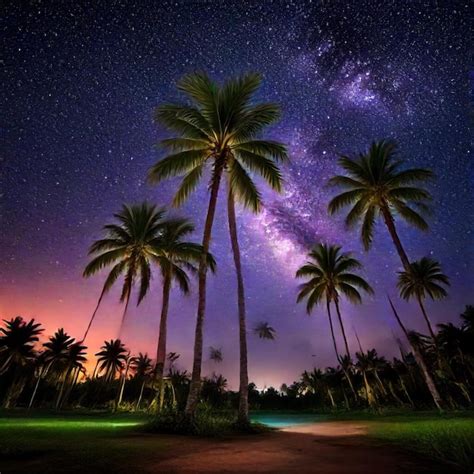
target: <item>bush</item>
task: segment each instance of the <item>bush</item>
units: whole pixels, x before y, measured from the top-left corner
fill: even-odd
[[[169,409],[161,412],[154,417],[145,427],[146,431],[159,433],[191,435],[199,436],[212,437],[243,433],[257,433],[270,430],[269,428],[257,423],[251,423],[247,425],[238,424],[235,420],[235,415],[230,412],[222,412],[216,413],[206,408],[202,408],[197,411],[193,420],[188,419],[183,412]]]

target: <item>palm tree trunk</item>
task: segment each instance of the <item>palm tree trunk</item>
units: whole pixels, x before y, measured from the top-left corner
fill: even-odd
[[[389,296],[388,298],[391,308],[398,323],[405,335],[412,349],[415,359],[423,374],[424,379],[427,386],[429,390],[434,402],[439,411],[443,411],[442,410],[443,401],[439,393],[428,369],[425,363],[422,355],[419,349],[416,344],[414,344],[409,336],[408,332],[400,319],[396,310]]]
[[[430,334],[436,347],[437,347],[437,343],[436,336],[433,330],[433,328],[425,309],[421,298],[417,297],[418,302],[429,331]]]
[[[249,424],[248,391],[248,360],[247,345],[245,300],[244,285],[241,264],[240,250],[238,240],[235,210],[235,204],[233,192],[229,188],[228,197],[228,222],[233,255],[237,278],[238,310],[239,324],[240,360],[240,376],[239,399],[238,422],[242,424]]]
[[[69,368],[65,371],[64,375],[63,380],[61,384],[60,390],[57,397],[56,404],[55,408],[58,409],[60,408],[61,402],[63,395],[66,382],[69,377],[70,373],[70,368]]]
[[[126,381],[130,365],[132,359],[128,353],[127,361],[124,373],[121,382],[120,390],[119,395],[117,401],[117,408],[119,407],[122,402],[124,391]]]
[[[404,393],[410,404],[413,408],[415,406],[411,397],[408,391],[401,375],[399,374],[400,383]]]
[[[336,405],[333,397],[332,392],[330,388],[327,388],[327,392],[331,402],[332,407],[335,408],[336,408]]]
[[[212,183],[211,190],[202,243],[203,251],[198,272],[198,305],[195,334],[193,364],[191,383],[186,405],[185,412],[187,418],[193,418],[199,399],[201,384],[202,352],[203,352],[203,330],[206,302],[207,259],[207,255],[209,251],[212,230],[221,178],[225,163],[225,156],[223,153],[216,161]]]
[[[330,307],[330,301],[328,298],[326,301],[327,311],[330,328],[334,348],[338,363],[339,362],[340,364],[341,359],[338,352],[337,344],[334,332]]]
[[[376,406],[376,402],[373,391],[368,380],[367,375],[365,371],[362,371],[364,384],[365,385],[366,395],[367,401],[370,407],[374,407]]]
[[[159,400],[158,407],[160,411],[163,405],[164,391],[164,386],[163,382],[165,361],[166,361],[167,326],[167,322],[171,284],[171,276],[168,270],[163,280],[162,303],[159,332],[155,373],[158,384],[158,391],[157,395]]]
[[[347,357],[348,355],[349,361],[351,358],[349,348],[347,340],[343,323],[339,307],[338,299],[337,295],[334,300],[338,317],[342,334],[343,336],[346,352]]]
[[[126,297],[124,310],[123,312],[118,335],[118,339],[121,340],[122,332],[124,325],[128,308],[129,303],[131,294],[131,290],[129,289]]]
[[[93,322],[95,318],[97,312],[102,301],[103,297],[105,293],[105,288],[103,288],[103,289],[98,300],[96,307],[92,315],[85,332],[83,338],[82,337],[82,342],[84,342],[87,336]]]
[[[53,362],[52,360],[48,365],[49,366],[43,366],[41,369],[36,382],[28,407],[28,411],[32,407],[39,385],[42,379],[46,374],[50,368]]]
[[[141,402],[143,395],[145,385],[146,381],[146,378],[144,378],[144,379],[141,386],[139,397],[137,401],[136,407],[135,410],[139,410]]]
[[[98,359],[97,361],[93,371],[92,378],[93,380],[96,376],[96,373],[98,377],[97,371],[98,367],[100,361]]]
[[[404,268],[407,272],[411,272],[410,262],[406,253],[402,245],[395,227],[395,223],[393,217],[387,204],[384,204],[381,208],[381,210],[384,220],[389,232],[400,258]]]
[[[379,375],[377,370],[374,370],[374,374],[377,381],[380,387],[383,394],[383,395],[387,396],[387,391]]]

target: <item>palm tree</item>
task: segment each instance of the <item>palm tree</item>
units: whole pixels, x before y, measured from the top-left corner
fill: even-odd
[[[427,295],[433,300],[443,298],[447,296],[447,292],[441,285],[449,286],[449,280],[447,276],[443,274],[439,263],[427,257],[423,258],[410,264],[410,269],[399,273],[397,288],[399,288],[401,297],[406,300],[414,298],[417,300],[433,341],[436,343],[436,337],[431,323],[426,312],[423,302]]]
[[[254,328],[254,332],[260,339],[264,339],[273,340],[275,339],[276,330],[271,326],[270,326],[268,322],[261,322],[256,324]]]
[[[39,385],[42,379],[47,375],[49,371],[55,363],[64,361],[67,357],[70,346],[75,343],[75,339],[68,335],[62,327],[54,333],[54,335],[49,337],[49,341],[43,344],[44,349],[45,349],[41,355],[41,364],[40,366],[36,384],[30,400],[28,408],[32,407]]]
[[[258,191],[254,190],[246,169],[257,172],[269,181],[276,179],[275,186],[280,179],[272,158],[284,159],[287,151],[278,143],[255,139],[263,128],[277,120],[279,116],[279,107],[274,104],[252,104],[251,99],[261,82],[258,74],[248,74],[220,85],[213,83],[205,73],[196,73],[184,77],[178,84],[178,89],[186,94],[193,104],[167,104],[157,108],[155,119],[179,135],[160,142],[171,153],[152,167],[148,178],[155,183],[179,175],[185,175],[174,199],[174,205],[180,206],[197,186],[207,165],[211,168],[210,195],[203,236],[203,254],[199,267],[199,292],[191,386],[185,411],[188,417],[193,417],[198,402],[200,389],[203,345],[203,325],[205,312],[207,267],[205,257],[209,249],[219,189],[224,170],[228,171],[230,187],[228,210],[233,210],[233,199],[237,198],[241,201],[258,207]],[[246,333],[242,326],[242,294],[243,282],[240,291],[239,331],[241,343],[241,382],[245,389],[241,388],[242,414],[245,410],[245,398],[248,392],[245,379],[246,353]],[[238,253],[234,232],[230,228],[233,243],[234,261]],[[234,217],[229,214],[230,226]],[[236,260],[238,274],[240,268]]]
[[[213,362],[219,363],[223,361],[223,359],[222,350],[219,348],[215,348],[211,346],[209,349],[209,356],[210,360],[215,361]]]
[[[34,346],[38,339],[39,334],[43,331],[40,324],[33,319],[27,322],[20,316],[5,321],[5,328],[0,328],[0,376],[10,370],[13,370],[13,377],[4,398],[4,407],[9,408],[15,405],[16,400],[23,390],[25,382],[24,372],[36,358],[36,353]]]
[[[333,328],[330,305],[334,301],[344,341],[347,356],[350,360],[350,353],[339,306],[340,294],[344,295],[348,300],[354,303],[361,303],[362,299],[359,289],[369,293],[373,293],[371,286],[360,276],[349,271],[362,268],[362,264],[349,253],[342,253],[340,246],[324,244],[317,244],[307,256],[311,259],[297,271],[296,277],[301,278],[305,277],[310,279],[299,286],[297,302],[307,299],[306,311],[310,314],[314,306],[325,300],[335,352],[338,362],[340,360]]]
[[[146,383],[149,379],[151,375],[152,371],[152,360],[148,356],[148,354],[144,354],[140,352],[138,356],[133,359],[132,364],[132,368],[135,373],[135,377],[142,381],[138,399],[136,405],[136,410],[140,410],[141,401],[143,397],[144,388]]]
[[[151,276],[150,261],[154,255],[154,248],[157,244],[159,235],[163,225],[164,210],[145,202],[138,205],[123,205],[121,211],[113,215],[120,222],[105,225],[106,238],[95,241],[90,247],[89,254],[96,255],[86,267],[83,274],[84,277],[89,277],[95,274],[103,268],[113,266],[106,279],[96,307],[84,335],[83,340],[85,340],[98,309],[104,296],[111,288],[120,276],[124,274],[124,280],[120,300],[125,303],[124,311],[122,316],[121,329],[125,318],[133,286],[137,279],[140,280],[140,286],[137,305],[143,300],[149,288]]]
[[[345,156],[340,157],[339,164],[348,174],[333,177],[330,181],[331,185],[342,187],[345,191],[332,199],[328,208],[330,214],[334,214],[346,206],[353,206],[345,219],[346,225],[352,227],[362,220],[361,231],[361,238],[366,251],[370,248],[373,239],[374,225],[378,216],[382,216],[404,267],[408,271],[410,267],[410,262],[399,238],[395,225],[394,214],[398,215],[409,223],[422,230],[427,230],[428,224],[419,212],[427,211],[426,202],[431,199],[430,193],[421,187],[415,187],[414,183],[427,181],[433,176],[430,170],[415,168],[400,170],[404,162],[396,157],[396,143],[389,141],[373,142],[367,154],[361,154],[356,159]]]
[[[75,342],[68,347],[65,359],[65,369],[63,373],[63,379],[56,403],[56,409],[61,408],[66,403],[70,393],[77,380],[80,373],[84,368],[84,364],[87,360],[86,356],[86,352],[87,347],[82,344],[82,342]],[[67,392],[65,394],[64,392],[67,385],[69,385]]]
[[[163,380],[166,355],[167,329],[167,322],[170,293],[173,281],[177,283],[183,294],[189,294],[189,280],[187,272],[196,273],[195,264],[200,262],[203,249],[202,245],[182,240],[188,235],[194,231],[194,226],[188,219],[168,219],[163,224],[161,234],[153,249],[153,262],[158,265],[161,272],[163,284],[162,297],[162,304],[155,371],[158,383],[159,407],[161,408],[163,401],[164,389]],[[207,264],[214,273],[216,264],[212,256],[209,252],[206,257]]]
[[[99,352],[95,354],[98,358],[99,366],[99,373],[105,371],[104,378],[106,382],[110,382],[115,379],[117,372],[123,369],[127,360],[127,356],[128,350],[121,341],[120,339],[114,339],[116,340],[105,341]]]

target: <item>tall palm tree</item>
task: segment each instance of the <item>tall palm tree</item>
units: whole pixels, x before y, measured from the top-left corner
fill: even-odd
[[[226,170],[230,177],[231,199],[238,198],[244,202],[255,203],[256,190],[248,193],[251,188],[250,180],[246,168],[268,178],[278,176],[272,158],[286,158],[286,150],[278,143],[255,139],[264,128],[277,120],[280,114],[279,107],[274,104],[252,104],[251,99],[261,82],[258,74],[248,74],[227,82],[221,86],[215,83],[204,72],[184,76],[177,88],[189,98],[192,104],[168,104],[158,107],[155,116],[156,120],[175,132],[177,136],[161,141],[162,146],[172,153],[154,165],[149,172],[149,179],[155,183],[179,175],[184,175],[182,182],[174,198],[174,205],[180,206],[198,185],[207,166],[211,169],[210,194],[202,241],[203,253],[199,267],[199,295],[195,337],[192,379],[185,412],[188,417],[193,417],[198,402],[200,390],[203,344],[203,325],[205,312],[207,267],[205,257],[209,249],[217,201],[222,175]],[[241,339],[241,381],[245,386],[245,376],[243,368],[246,363],[245,333],[239,324]],[[243,402],[247,391],[240,390]],[[234,194],[239,189],[243,190],[242,194]],[[234,245],[234,257],[237,252]]]
[[[307,256],[311,259],[296,272],[296,278],[310,278],[307,282],[300,285],[297,299],[298,303],[305,299],[307,300],[307,311],[309,315],[314,307],[325,300],[332,337],[337,360],[341,360],[338,350],[333,328],[330,305],[333,301],[336,308],[347,356],[351,357],[339,306],[340,294],[344,295],[348,300],[354,303],[361,303],[362,299],[359,289],[369,294],[373,293],[371,286],[360,276],[349,271],[362,268],[362,264],[349,253],[342,253],[339,245],[317,244]]]
[[[47,342],[43,343],[44,350],[41,356],[41,363],[38,374],[36,383],[29,404],[28,408],[32,407],[40,382],[48,373],[54,364],[58,362],[64,362],[67,357],[71,345],[74,344],[75,340],[65,332],[63,328],[60,328],[51,336]]]
[[[127,360],[128,350],[119,338],[114,340],[105,341],[99,352],[95,354],[98,358],[99,366],[99,373],[104,372],[104,378],[106,382],[110,382],[115,379],[117,372],[123,369]]]
[[[151,272],[150,261],[154,255],[154,248],[158,242],[158,238],[163,225],[164,210],[145,202],[138,205],[123,205],[121,211],[113,215],[119,222],[105,225],[106,238],[95,241],[90,247],[89,254],[96,255],[85,268],[83,276],[89,277],[95,274],[103,268],[112,266],[104,284],[102,291],[83,338],[85,340],[98,309],[105,294],[109,291],[120,276],[124,275],[120,301],[125,303],[121,324],[122,329],[134,283],[139,280],[140,284],[137,305],[143,300],[150,286]]]
[[[431,199],[430,193],[421,187],[416,187],[415,183],[424,183],[433,176],[431,171],[419,168],[401,169],[404,162],[397,157],[395,141],[380,141],[372,144],[367,153],[361,154],[356,158],[342,156],[339,161],[340,166],[346,171],[347,175],[340,175],[333,177],[330,181],[331,185],[342,187],[345,191],[335,197],[330,201],[328,209],[331,215],[348,206],[352,207],[345,220],[346,224],[351,227],[362,221],[361,238],[366,251],[370,248],[373,238],[374,226],[378,215],[382,217],[389,232],[405,270],[409,270],[410,262],[401,242],[396,229],[394,215],[398,215],[407,222],[422,230],[427,230],[428,225],[420,213],[427,211],[426,202]]]
[[[153,249],[153,262],[158,265],[161,272],[163,285],[162,294],[162,304],[157,351],[156,366],[155,370],[158,383],[159,407],[161,408],[163,401],[164,389],[163,380],[166,355],[167,329],[167,323],[170,293],[173,281],[177,283],[183,294],[189,294],[189,283],[188,272],[196,273],[195,264],[199,264],[204,246],[183,240],[194,231],[194,225],[187,219],[167,219],[163,224],[161,234]],[[207,265],[214,273],[216,264],[212,255],[208,252],[206,258]]]
[[[423,300],[428,296],[432,299],[442,299],[448,295],[443,285],[449,286],[449,280],[447,276],[443,274],[439,263],[432,259],[423,256],[423,258],[410,264],[409,270],[399,272],[399,276],[397,286],[399,288],[401,297],[406,300],[414,298],[417,300],[433,341],[436,342],[436,337],[432,325],[426,312]]]
[[[270,326],[268,322],[260,322],[255,325],[254,329],[254,333],[257,334],[260,339],[263,339],[274,340],[276,332],[274,328]]]

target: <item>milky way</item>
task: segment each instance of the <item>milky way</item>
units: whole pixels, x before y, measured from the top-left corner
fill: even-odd
[[[385,304],[385,292],[393,293],[399,261],[383,226],[378,227],[372,252],[363,253],[356,232],[345,230],[340,218],[328,218],[326,208],[333,191],[327,188],[327,179],[337,171],[337,156],[362,152],[374,139],[393,138],[399,142],[401,156],[414,166],[431,167],[439,178],[429,187],[435,197],[428,235],[399,224],[400,233],[411,258],[430,255],[439,260],[453,283],[448,301],[428,305],[434,321],[455,320],[472,293],[473,239],[472,90],[472,8],[468,2],[332,1],[215,1],[139,2],[101,2],[100,6],[80,3],[3,2],[4,84],[2,91],[2,128],[0,316],[34,316],[44,323],[48,335],[60,324],[77,335],[84,329],[104,276],[83,282],[81,274],[89,244],[122,203],[146,199],[168,205],[177,181],[154,188],[145,183],[147,169],[160,157],[153,145],[167,133],[151,123],[152,109],[164,101],[178,99],[174,83],[186,72],[206,69],[217,81],[248,70],[261,71],[265,80],[257,98],[281,103],[283,118],[268,134],[288,144],[292,162],[284,166],[285,190],[280,197],[265,190],[265,209],[258,217],[239,210],[250,325],[266,319],[279,331],[276,343],[265,343],[250,335],[251,376],[260,386],[292,381],[305,367],[334,363],[322,310],[309,319],[295,303],[296,283],[293,274],[314,241],[331,241],[357,253],[366,266],[364,272],[378,293],[356,309],[344,303],[344,316],[349,327],[356,327],[364,345],[374,345],[389,356],[395,353],[390,317]],[[206,360],[205,371],[221,370],[232,383],[237,377],[237,337],[234,279],[223,204],[220,202],[212,246],[220,267],[217,276],[210,279],[206,345],[222,346],[225,360],[218,368]],[[159,278],[155,278],[153,293],[139,309],[132,309],[127,328],[127,342],[135,349],[154,351],[159,310]],[[194,295],[185,299],[176,294],[172,300],[170,334],[172,349],[182,353],[182,367],[189,366],[195,311]],[[101,312],[90,342],[94,350],[105,337],[114,337],[120,317],[116,293],[112,293]],[[192,217],[201,232],[207,197],[202,187],[179,212]],[[416,308],[398,303],[413,327],[421,329]]]

